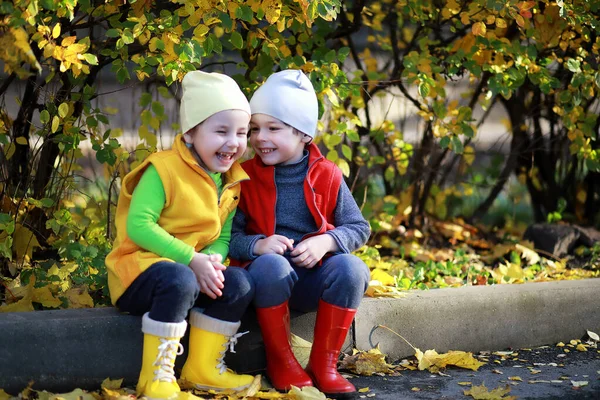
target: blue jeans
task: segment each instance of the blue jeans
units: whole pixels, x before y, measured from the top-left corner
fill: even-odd
[[[260,256],[249,265],[248,270],[256,286],[254,302],[255,307],[264,308],[278,305],[289,299],[289,308],[303,312],[316,311],[320,298],[330,304],[344,308],[357,309],[367,288],[370,277],[369,269],[363,261],[351,254],[340,254],[324,259],[322,265],[308,269],[296,266],[286,257],[275,254],[267,254]]]
[[[230,267],[223,271],[225,279],[221,296],[214,300],[202,293],[193,272],[188,266],[172,262],[162,261],[154,264],[140,274],[118,300],[116,304],[120,311],[127,312],[134,315],[142,315],[148,312],[151,319],[162,322],[180,322],[186,319],[190,309],[194,307],[204,308],[204,314],[217,319],[232,322],[238,322],[250,304],[254,296],[255,288],[249,273],[244,269],[237,267]]]

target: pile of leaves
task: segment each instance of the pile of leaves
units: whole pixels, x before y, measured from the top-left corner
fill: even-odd
[[[558,258],[534,247],[532,242],[521,240],[519,232],[500,231],[488,232],[466,223],[460,219],[452,221],[433,221],[428,227],[425,233],[417,229],[406,230],[400,225],[380,230],[374,234],[371,240],[372,245],[363,247],[357,253],[371,269],[371,283],[366,295],[373,297],[402,297],[402,291],[413,289],[424,289],[454,287],[469,285],[490,285],[592,278],[600,276],[600,242],[589,248],[581,246],[575,250],[575,255]]]

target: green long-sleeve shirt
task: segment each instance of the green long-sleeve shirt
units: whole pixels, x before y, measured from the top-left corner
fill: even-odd
[[[157,223],[166,201],[166,197],[162,181],[155,167],[151,164],[143,174],[133,193],[127,219],[127,233],[130,239],[139,246],[160,256],[168,258],[188,266],[195,252],[193,247],[174,237]],[[228,216],[222,228],[220,236],[212,243],[200,251],[206,254],[220,254],[225,259],[228,253],[231,235],[232,221],[236,211],[232,211]],[[215,182],[219,193],[221,192],[223,186],[220,173],[207,172]]]

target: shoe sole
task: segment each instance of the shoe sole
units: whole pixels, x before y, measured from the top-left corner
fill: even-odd
[[[208,391],[209,390],[213,390],[217,392],[225,391],[230,390],[239,391],[243,390],[247,388],[252,384],[250,382],[249,384],[234,388],[223,388],[208,386],[204,385],[196,384],[193,385],[195,389]]]

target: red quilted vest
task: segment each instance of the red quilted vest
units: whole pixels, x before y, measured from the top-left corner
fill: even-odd
[[[275,172],[274,166],[265,165],[257,155],[253,158],[241,164],[250,179],[242,182],[240,202],[238,206],[244,212],[247,224],[245,232],[249,235],[262,234],[269,237],[275,233],[276,221],[276,189],[274,176]],[[339,189],[343,179],[341,171],[335,164],[324,157],[315,144],[311,143],[307,148],[309,152],[308,169],[307,175],[304,181],[304,194],[307,205],[318,227],[318,231],[307,234],[304,238],[321,234],[334,228],[334,211],[336,206]],[[231,265],[241,265],[235,260],[231,260]]]

